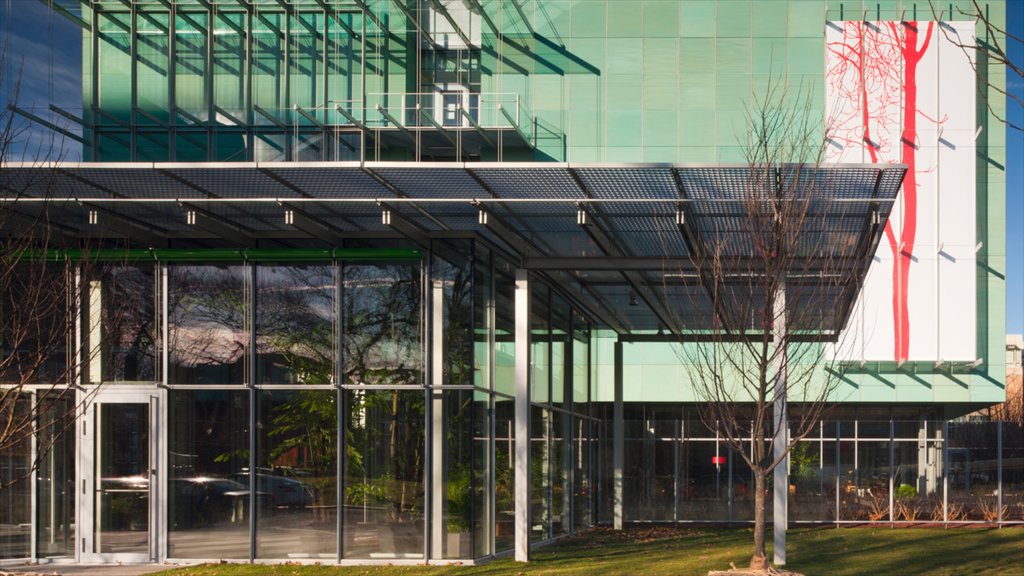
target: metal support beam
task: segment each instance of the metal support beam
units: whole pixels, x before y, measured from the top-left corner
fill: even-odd
[[[49,0],[39,0],[45,5],[87,31],[91,31],[91,25],[78,16],[72,13],[58,4]]]
[[[254,235],[252,231],[227,221],[214,213],[183,201],[181,207],[195,214],[193,225],[221,238],[242,246],[254,246]]]
[[[454,146],[457,147],[458,145],[455,139],[452,135],[449,130],[439,124],[427,110],[418,106],[419,110],[418,111],[420,116],[424,119],[432,126]]]
[[[511,127],[516,130],[525,141],[532,147],[534,144],[530,135],[522,131],[521,127],[513,116],[503,105],[499,104],[498,109],[509,122]]]
[[[416,138],[406,126],[405,126],[395,118],[381,105],[377,104],[376,108],[377,112],[383,116],[403,133],[411,139],[414,144],[416,144]]]
[[[623,378],[623,343],[617,340],[614,345],[614,390],[613,413],[613,483],[612,487],[613,517],[613,528],[620,531],[623,527],[624,455],[624,409]]]
[[[515,505],[515,526],[514,530],[515,550],[515,560],[521,562],[529,562],[530,550],[530,445],[531,441],[530,434],[530,301],[528,270],[518,268],[515,272],[515,366],[514,371],[515,409],[515,469],[514,473]]]
[[[56,125],[34,114],[16,106],[13,104],[9,104],[7,109],[33,122],[78,142],[82,144],[86,143],[82,137]]]
[[[96,225],[117,234],[151,247],[162,247],[167,245],[168,232],[163,229],[118,213],[114,211],[94,204],[84,203],[83,208],[97,212],[98,217]]]
[[[423,29],[416,15],[409,11],[409,10],[401,0],[400,0],[394,4],[402,12],[413,27],[433,46],[439,46],[439,44],[433,40],[432,36],[427,31]]]
[[[773,410],[774,439],[773,444],[773,460],[783,459],[773,471],[773,535],[774,565],[781,566],[786,564],[786,535],[788,520],[789,457],[786,451],[789,440],[787,406],[788,370],[788,353],[786,349],[786,312],[785,279],[781,278],[773,301],[774,333],[775,345],[784,347],[781,351],[776,353],[776,377]]]
[[[647,282],[640,273],[630,270],[621,270],[621,274],[629,282],[633,289],[644,301],[647,306],[658,318],[661,323],[674,333],[682,334],[674,315],[663,301],[659,298],[658,294],[648,289]],[[597,218],[603,214],[599,205],[593,208],[594,214],[590,223],[583,226],[584,230],[605,254],[614,257],[626,257],[625,253],[602,228]],[[580,177],[576,169],[569,168],[568,173],[583,194],[588,198],[594,197]]]
[[[480,135],[485,142],[492,147],[495,147],[493,140],[479,124],[469,113],[466,109],[461,106],[458,108],[459,112],[466,120]]]
[[[341,231],[330,224],[316,217],[309,214],[292,203],[282,202],[282,208],[291,211],[292,215],[292,220],[289,224],[312,237],[319,239],[333,246],[341,246],[343,238]]]

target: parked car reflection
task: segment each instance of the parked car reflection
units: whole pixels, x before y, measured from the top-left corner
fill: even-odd
[[[200,476],[185,478],[175,478],[173,488],[174,528],[191,528],[232,523],[241,523],[246,520],[250,493],[248,486],[230,479]],[[263,498],[264,494],[257,492],[257,498]]]
[[[306,508],[312,506],[316,500],[316,488],[293,478],[263,473],[256,473],[257,491],[267,495],[270,507],[299,508]],[[233,479],[245,486],[249,486],[249,474],[244,472],[232,475]]]

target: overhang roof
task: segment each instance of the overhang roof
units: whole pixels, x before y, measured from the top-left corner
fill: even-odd
[[[330,163],[67,163],[56,165],[6,164],[0,178],[8,208],[31,215],[45,203],[55,224],[90,235],[90,212],[96,216],[96,228],[112,236],[128,236],[142,246],[175,238],[216,237],[233,244],[254,245],[259,238],[289,239],[314,237],[328,244],[370,233],[399,233],[421,243],[430,237],[475,232],[563,288],[603,322],[621,332],[654,331],[676,325],[701,326],[711,322],[697,283],[665,279],[686,274],[695,242],[712,247],[744,268],[751,249],[744,233],[743,191],[753,172],[746,164],[639,164],[334,162]],[[808,258],[848,259],[858,263],[872,256],[907,170],[903,165],[838,164],[813,167],[782,166],[778,178],[802,178],[814,195],[815,218],[799,234]],[[837,329],[847,320],[843,314],[836,314]]]

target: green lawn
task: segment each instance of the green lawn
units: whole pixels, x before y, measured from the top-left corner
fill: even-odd
[[[537,551],[531,564],[518,564],[507,558],[474,567],[396,567],[392,566],[356,567],[277,565],[205,565],[175,569],[157,573],[166,576],[218,576],[261,575],[316,576],[329,574],[381,576],[472,575],[503,576],[554,575],[705,575],[709,569],[727,569],[730,561],[742,566],[748,561],[751,533],[750,529],[636,527],[619,533],[608,529],[596,529]],[[896,528],[823,528],[790,530],[788,568],[809,575],[982,575],[1024,575],[1024,527],[998,529],[983,528]]]

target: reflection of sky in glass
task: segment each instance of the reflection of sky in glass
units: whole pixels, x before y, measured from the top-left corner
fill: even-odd
[[[365,384],[421,384],[423,379],[422,369],[420,300],[421,301],[419,268],[415,266],[360,265],[345,267],[343,290],[345,380],[350,383]]]
[[[245,307],[243,267],[183,266],[172,266],[170,270],[169,289],[169,327],[170,335],[169,348],[171,362],[190,367],[208,364],[226,364],[238,361],[243,355],[247,340],[244,317]]]
[[[56,113],[48,107],[52,104],[80,118],[82,114],[82,28],[67,17],[51,11],[45,3],[34,0],[10,0],[5,3],[3,13],[0,17],[0,42],[8,47],[3,68],[3,85],[0,89],[0,106],[5,107],[14,101],[15,86],[20,81],[16,102],[19,107],[39,116],[73,133],[81,135],[81,126]],[[9,152],[11,161],[25,160],[42,156],[69,161],[81,161],[81,144],[67,137],[51,142],[54,132],[24,120],[25,131],[21,133]],[[80,3],[65,0],[53,1],[74,14],[80,16]],[[19,123],[25,119],[18,117]]]
[[[334,269],[332,265],[310,266],[257,266],[256,319],[256,337],[258,360],[257,380],[261,383],[288,383],[324,384],[333,382],[335,347],[334,319],[335,315],[335,292]]]

